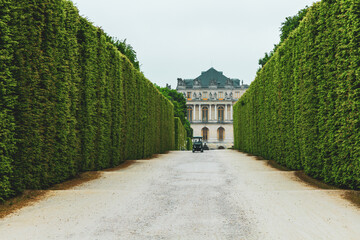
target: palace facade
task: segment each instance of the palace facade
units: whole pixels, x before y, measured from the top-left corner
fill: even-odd
[[[187,117],[194,131],[194,136],[202,136],[204,141],[210,148],[229,147],[233,146],[233,104],[239,99],[249,86],[244,84],[238,79],[231,79],[223,75],[223,72],[218,71],[211,67],[208,71],[202,72],[200,76],[194,79],[184,79],[178,78],[177,87],[177,91],[183,94],[187,101]]]

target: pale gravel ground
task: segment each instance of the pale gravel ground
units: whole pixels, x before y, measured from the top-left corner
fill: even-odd
[[[343,191],[335,190],[319,190],[298,181],[293,172],[282,172],[267,166],[265,161],[260,161],[239,152],[227,150],[218,150],[201,153],[175,152],[150,160],[140,160],[129,167],[115,172],[103,172],[101,178],[84,184],[71,190],[51,191],[50,196],[32,206],[27,207],[8,217],[0,220],[0,239],[8,240],[15,239],[21,240],[26,239],[187,239],[252,239],[331,240],[360,240],[360,210],[341,198]]]

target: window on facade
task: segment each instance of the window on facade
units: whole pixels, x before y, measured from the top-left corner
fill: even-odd
[[[238,99],[240,98],[240,92],[235,92],[235,98]]]
[[[188,107],[187,110],[187,118],[189,122],[191,122],[193,118],[193,111],[192,107]]]
[[[209,129],[205,127],[202,129],[202,133],[203,141],[207,141],[208,139],[209,133]]]
[[[203,98],[208,98],[208,93],[207,92],[203,92]]]
[[[218,108],[218,121],[223,122],[224,120],[224,106],[223,108],[222,106]]]
[[[187,92],[187,98],[191,98],[191,92]]]
[[[219,92],[218,94],[218,98],[224,98],[224,96],[223,92]]]
[[[218,129],[218,139],[219,141],[223,141],[225,137],[225,129],[221,127]]]
[[[202,120],[203,122],[207,122],[208,120],[208,107],[203,107],[202,110]]]

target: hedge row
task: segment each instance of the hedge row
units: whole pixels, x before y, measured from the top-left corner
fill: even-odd
[[[304,169],[306,173],[325,182],[352,189],[360,189],[360,53],[360,2],[355,0],[343,1],[328,0],[316,3],[310,10],[300,25],[279,48],[271,59],[261,70],[247,92],[243,96],[234,107],[234,126],[235,148],[270,159],[274,159],[279,163],[293,169]]]
[[[104,169],[115,166],[127,159],[136,159],[148,157],[155,153],[161,153],[174,148],[174,133],[173,106],[111,43],[107,42],[104,32],[81,17],[71,2],[66,0],[44,0],[40,1],[4,0],[0,2],[0,161],[0,201],[26,189],[41,189],[68,179],[83,171]]]
[[[10,10],[9,1],[0,1],[0,201],[3,196],[9,196],[12,194],[11,187],[11,182],[10,178],[12,174],[12,156],[16,150],[15,133],[15,125],[14,110],[17,99],[15,92],[16,81],[12,76],[12,69],[13,51],[13,43],[11,36],[9,24],[11,20],[9,14]]]
[[[186,130],[181,121],[180,118],[176,117],[174,118],[175,130],[175,150],[186,150],[187,148],[187,134]]]
[[[193,145],[192,140],[189,136],[187,139],[187,142],[186,147],[187,145],[186,149],[188,150],[192,150],[193,149]]]

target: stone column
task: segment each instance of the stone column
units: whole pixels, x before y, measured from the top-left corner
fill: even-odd
[[[195,120],[198,121],[199,119],[199,105],[195,105]]]
[[[230,107],[230,119],[233,120],[233,104],[231,104]]]
[[[200,115],[201,117],[201,111],[199,103],[197,106],[198,106],[198,116],[197,114],[198,118],[198,122],[199,121],[201,120]]]
[[[224,114],[225,116],[224,115],[225,119],[223,120],[227,121],[228,119],[228,104],[225,104],[225,107],[224,112],[225,110]]]
[[[213,114],[214,116],[213,115],[213,120],[216,120],[216,105],[212,105],[214,106]]]
[[[217,123],[218,119],[218,115],[217,117],[218,112],[217,108],[217,104],[215,104],[215,120]]]
[[[213,120],[212,119],[212,106],[210,103],[209,108],[209,121]]]

